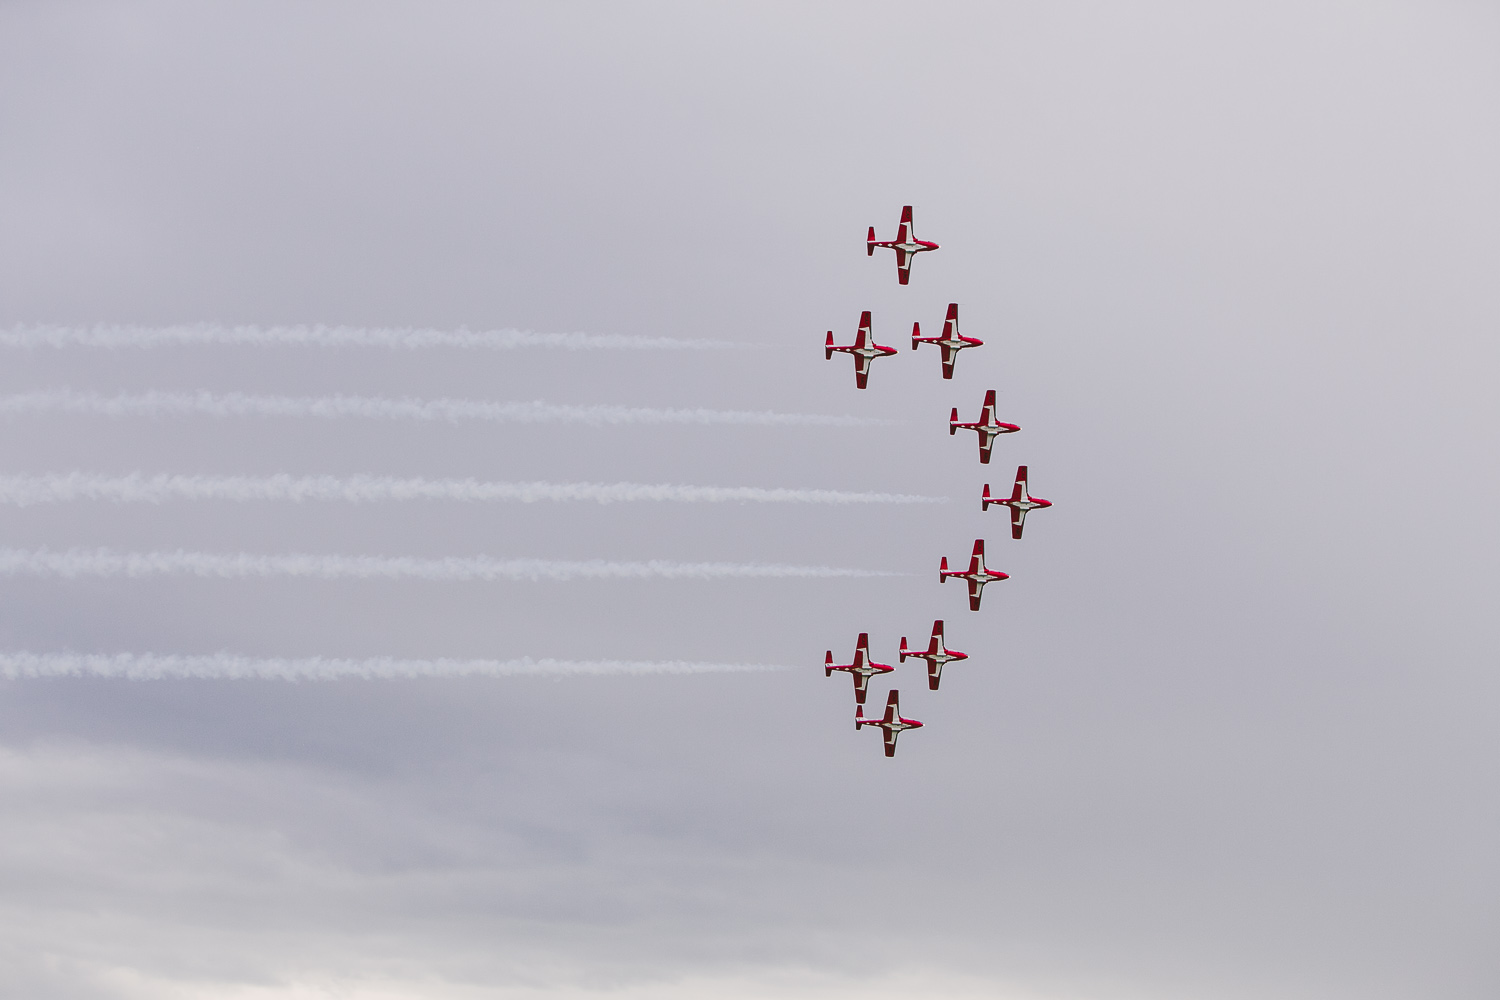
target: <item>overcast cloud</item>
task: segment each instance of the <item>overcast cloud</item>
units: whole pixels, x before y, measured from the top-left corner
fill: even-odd
[[[529,502],[488,498],[290,502],[275,496],[76,496],[0,508],[7,559],[97,552],[170,558],[324,556],[331,564],[831,567],[858,575],[647,574],[436,579],[196,575],[0,576],[0,932],[0,996],[65,1000],[305,1000],[969,996],[1027,1000],[1490,999],[1500,994],[1499,621],[1500,19],[1491,5],[1456,2],[825,4],[44,3],[0,2],[0,445],[5,483],[449,482],[734,488],[717,502]],[[882,662],[939,618],[968,659],[930,693],[910,662],[896,672],[904,713],[925,721],[887,761],[875,733],[853,730],[848,679],[818,669],[865,630]],[[942,243],[900,288],[889,252],[861,254],[866,226],[890,235],[902,204],[915,205],[918,235]],[[825,330],[845,341],[868,308],[880,341],[901,348],[856,392],[848,357],[822,358]],[[988,588],[979,614],[935,571],[983,537],[1008,580]],[[943,382],[933,349],[907,350],[911,322],[933,334],[956,300],[965,334],[986,340]],[[943,433],[950,406],[970,420],[991,387],[1015,433],[980,467],[972,436]],[[1011,541],[1004,510],[980,511],[981,484],[1001,493],[1024,461],[1035,493],[1055,501]],[[200,672],[221,664],[257,679],[83,677],[72,654]],[[289,683],[281,663],[408,664],[374,678]],[[753,502],[774,490],[946,498],[948,503]],[[511,418],[398,417],[448,400]],[[25,400],[178,400],[172,406],[20,405]],[[149,351],[106,344],[129,328],[159,331]],[[335,398],[386,410],[319,420]],[[433,661],[512,665],[433,676]],[[517,663],[592,665],[540,676]]]

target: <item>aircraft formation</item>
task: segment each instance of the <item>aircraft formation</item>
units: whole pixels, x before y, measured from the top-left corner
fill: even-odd
[[[864,715],[871,679],[894,673],[896,666],[875,661],[869,650],[869,633],[859,633],[851,663],[835,664],[832,650],[825,651],[825,677],[837,671],[849,674],[854,682],[856,732],[867,726],[881,730],[885,756],[894,757],[899,733],[924,726],[922,722],[901,716],[898,689],[889,689],[883,716]],[[852,355],[857,389],[866,389],[873,360],[898,354],[897,349],[874,342],[870,310],[862,312],[853,343],[836,346],[832,330],[825,337],[825,360],[838,352]],[[878,247],[895,250],[899,285],[908,285],[915,255],[939,249],[939,244],[915,238],[911,206],[904,206],[895,239],[879,241],[873,226],[868,229],[867,255],[872,256]],[[981,465],[990,465],[995,440],[1001,435],[1019,432],[1019,425],[996,419],[996,392],[992,388],[985,393],[978,419],[971,422],[960,421],[958,407],[952,408],[948,426],[950,437],[962,429],[976,432]],[[1028,512],[1052,506],[1050,501],[1030,495],[1027,464],[1018,466],[1009,497],[992,495],[987,482],[981,492],[981,511],[995,504],[1009,509],[1012,539],[1021,540]],[[919,322],[912,323],[911,350],[925,343],[939,346],[942,378],[951,381],[959,351],[984,345],[982,340],[962,335],[958,329],[958,303],[949,303],[940,336],[922,337]],[[985,585],[1008,579],[1008,574],[986,568],[984,538],[975,540],[967,569],[950,569],[947,556],[940,558],[939,583],[954,579],[966,583],[970,612],[979,612]],[[929,690],[938,691],[944,664],[969,659],[969,654],[946,647],[945,621],[935,620],[925,650],[910,648],[906,636],[900,638],[898,663],[913,658],[925,661]]]

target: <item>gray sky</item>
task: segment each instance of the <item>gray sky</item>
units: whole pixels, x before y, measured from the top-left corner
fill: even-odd
[[[439,397],[849,415],[901,422],[878,427],[626,426],[4,415],[2,472],[370,475],[870,490],[948,496],[946,506],[174,502],[0,507],[5,548],[790,563],[910,573],[853,579],[494,582],[0,578],[0,651],[705,661],[803,665],[758,675],[328,681],[0,681],[0,996],[62,1000],[967,996],[1028,1000],[1492,998],[1500,988],[1496,788],[1497,322],[1500,318],[1500,16],[1481,3],[793,4],[52,4],[0,3],[0,324],[330,323],[722,339],[753,349],[673,352],[215,347],[1,350],[0,396],[46,389]],[[915,665],[898,670],[904,712],[926,722],[890,761],[850,721],[849,683],[817,668],[866,629],[881,660],[940,616],[969,659],[928,692]],[[868,391],[819,351],[825,329],[848,338],[862,309],[902,356],[877,362]],[[905,202],[940,249],[898,288],[890,255],[860,253],[866,225],[888,236]],[[950,300],[985,347],[962,355],[952,383],[903,339],[913,319],[934,333]],[[976,498],[1024,461],[1053,509],[1033,515],[1021,543]],[[976,615],[935,570],[982,535],[1005,572]],[[979,467],[972,438],[942,433],[950,405],[971,419],[987,387],[1022,430]]]

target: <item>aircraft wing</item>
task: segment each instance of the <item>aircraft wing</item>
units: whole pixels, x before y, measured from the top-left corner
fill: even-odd
[[[973,579],[967,580],[969,597],[970,611],[980,611],[981,596],[985,581]]]
[[[870,365],[871,358],[865,355],[858,354],[854,354],[856,380],[857,388],[862,389],[866,388]]]
[[[954,363],[957,352],[945,344],[941,345],[943,379],[953,379]]]
[[[928,678],[930,690],[938,690],[943,663],[940,659],[934,658],[928,660]]]
[[[1022,538],[1026,510],[1010,507],[1012,526],[1012,538],[1018,540]]]
[[[989,464],[991,456],[992,447],[995,439],[995,435],[980,429],[979,434],[979,452],[981,464]]]
[[[861,705],[865,703],[868,689],[869,675],[851,671],[851,675],[853,678],[856,702]]]
[[[914,254],[900,248],[896,249],[898,272],[898,282],[902,285],[907,285],[909,280],[911,265]]]
[[[894,757],[896,749],[896,742],[899,731],[888,728],[882,730],[884,742],[884,752],[886,757]]]
[[[957,303],[950,303],[945,318],[942,335],[944,340],[953,340],[957,332],[957,321],[958,307]]]

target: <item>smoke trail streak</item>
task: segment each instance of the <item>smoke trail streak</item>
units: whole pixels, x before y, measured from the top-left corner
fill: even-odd
[[[600,504],[647,501],[699,503],[911,504],[946,502],[947,498],[915,495],[804,489],[621,483],[488,482],[471,479],[439,479],[356,476],[344,478],[330,476],[296,477],[284,474],[268,476],[142,475],[110,476],[77,473],[0,476],[0,505],[23,506],[90,500],[156,504],[176,500],[277,501],[337,501],[359,503],[387,501],[436,500],[478,502],[592,501]]]
[[[324,658],[256,658],[223,653],[200,655],[32,653],[19,651],[0,653],[0,679],[83,677],[141,680],[188,679],[253,679],[299,681],[327,681],[345,678],[370,679],[400,679],[519,676],[631,676],[669,674],[703,674],[782,671],[795,668],[778,665],[677,661],[567,660],[523,658],[507,660],[481,659],[400,659],[385,657],[362,659]]]
[[[433,581],[557,581],[583,579],[837,578],[899,576],[893,572],[830,567],[724,562],[695,563],[660,560],[638,561],[511,559],[477,556],[436,558],[326,555],[298,553],[271,555],[177,551],[145,552],[117,552],[106,549],[74,549],[64,551],[0,549],[0,576],[117,577],[138,578],[171,575],[185,575],[229,579],[284,577],[316,579],[411,579]]]
[[[514,423],[577,423],[595,426],[637,424],[856,426],[890,425],[893,421],[840,415],[697,409],[669,409],[596,404],[582,405],[441,398],[430,399],[347,396],[293,397],[232,393],[150,391],[145,393],[108,395],[60,389],[0,396],[0,415],[55,413],[116,417],[179,417],[193,415],[220,417],[309,417],[461,422],[468,420]]]
[[[127,325],[100,325],[77,327],[46,325],[20,326],[0,331],[0,347],[29,349],[42,348],[90,347],[115,349],[215,345],[266,346],[363,347],[410,350],[442,348],[509,350],[525,348],[545,348],[573,350],[705,350],[745,348],[753,345],[708,339],[684,339],[613,334],[539,333],[511,329],[474,331],[413,328],[369,328],[317,325],[272,326],[199,324],[158,327]]]

